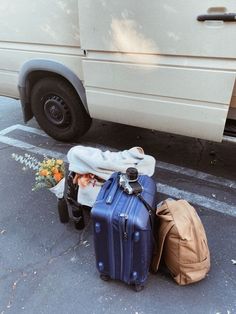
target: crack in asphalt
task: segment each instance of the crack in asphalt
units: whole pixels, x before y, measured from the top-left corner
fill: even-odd
[[[19,285],[22,280],[30,276],[31,275],[35,275],[44,270],[45,270],[46,267],[50,265],[56,261],[61,257],[66,255],[75,250],[84,244],[85,239],[86,241],[87,231],[89,230],[91,223],[91,219],[81,232],[79,237],[79,241],[75,244],[67,248],[60,253],[47,259],[48,260],[42,264],[44,265],[39,265],[43,263],[41,261],[37,263],[25,265],[23,269],[19,270],[19,269],[12,272],[11,271],[11,276],[14,272],[18,274],[20,270],[20,276],[17,276],[17,279],[12,282],[11,288],[10,295],[6,303],[5,308],[6,309],[1,310],[0,314],[5,314],[7,310],[9,310],[12,306],[15,298],[17,286]],[[9,273],[6,277],[6,275],[1,277],[0,280],[4,279],[10,275]],[[30,267],[31,269],[27,271],[23,270]]]
[[[9,299],[6,306],[6,309],[10,309],[12,307],[16,292],[16,290],[17,286],[22,279],[27,277],[29,275],[25,272],[21,273],[20,277],[15,280],[12,285],[12,288]],[[4,311],[1,311],[1,314],[4,314],[6,310],[2,310]]]

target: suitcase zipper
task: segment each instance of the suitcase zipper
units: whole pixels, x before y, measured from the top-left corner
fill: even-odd
[[[121,279],[126,281],[124,282],[130,283],[130,274],[132,262],[131,260],[132,256],[131,248],[132,249],[131,241],[132,241],[131,237],[129,237],[129,230],[131,236],[131,231],[129,227],[129,214],[131,207],[132,209],[133,204],[136,200],[137,199],[131,197],[130,201],[128,205],[128,209],[126,212],[122,213],[119,215],[121,219],[120,228],[120,243],[121,261],[120,278],[123,278]],[[124,248],[124,244],[129,246],[129,248],[126,252],[130,251],[128,255],[126,258],[129,262],[130,263],[126,265],[125,270],[124,269]]]
[[[114,214],[115,216],[115,211],[113,211],[111,215],[109,215],[110,220],[109,221],[109,227],[110,225],[109,231],[110,235],[109,238],[110,238],[111,252],[112,252],[111,257],[112,275],[111,277],[114,279],[116,278],[116,269],[115,254],[115,250],[113,236],[112,226],[113,218]],[[122,190],[121,193],[119,193],[117,194],[117,198],[115,203],[114,205],[114,209],[119,203],[120,198],[122,195]],[[123,252],[120,247],[121,253],[121,262],[123,259]],[[120,241],[120,245],[122,245],[121,239]],[[120,228],[120,223],[119,225],[119,230]],[[121,230],[119,233],[121,234]],[[123,267],[122,265],[121,268]],[[119,192],[119,190],[117,191]]]
[[[127,224],[128,216],[126,213],[122,213],[118,216],[120,216],[120,251],[120,279],[124,278],[123,277],[123,273],[124,255],[124,250],[123,243],[124,239],[126,242],[128,238],[127,228]]]
[[[123,239],[126,240],[128,239],[128,227],[127,229],[128,223],[128,214],[124,213],[121,213],[120,216],[122,219],[122,224],[121,222],[122,229]]]

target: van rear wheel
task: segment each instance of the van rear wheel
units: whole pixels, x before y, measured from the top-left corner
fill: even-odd
[[[61,141],[70,141],[83,135],[89,128],[91,124],[91,119],[87,113],[79,97],[71,85],[62,79],[53,77],[47,77],[39,80],[33,87],[31,95],[31,103],[32,111],[40,127],[49,135],[55,139]]]

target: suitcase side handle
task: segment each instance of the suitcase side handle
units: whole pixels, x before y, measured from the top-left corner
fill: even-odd
[[[121,173],[117,173],[117,175],[113,177],[109,178],[112,179],[111,185],[109,186],[110,190],[110,192],[107,197],[106,200],[106,204],[110,204],[112,203],[116,193],[119,187],[118,181],[120,174]]]
[[[110,177],[104,184],[103,187],[103,194],[98,198],[103,199],[105,198],[105,195],[107,191],[110,187],[112,183],[112,181]]]
[[[106,195],[108,190],[112,189],[112,187],[115,183],[117,179],[117,174],[116,176],[112,175],[103,185],[102,188],[99,193],[98,198],[101,201],[105,199]],[[109,198],[109,195],[108,196]]]

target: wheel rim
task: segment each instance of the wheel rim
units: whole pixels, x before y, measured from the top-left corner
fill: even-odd
[[[44,103],[44,111],[46,118],[47,116],[48,121],[57,126],[62,128],[67,127],[70,125],[71,121],[71,113],[69,108],[62,98],[54,95],[47,98]]]

